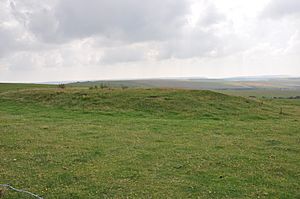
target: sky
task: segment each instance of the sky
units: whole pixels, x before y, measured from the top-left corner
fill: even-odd
[[[162,78],[167,77],[200,77],[217,78],[243,76],[277,75],[300,76],[300,0],[142,0],[0,0],[0,82],[31,82],[120,79]]]

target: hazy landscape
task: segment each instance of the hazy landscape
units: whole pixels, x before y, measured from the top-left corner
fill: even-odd
[[[277,80],[267,81],[262,87],[249,89],[250,85],[263,85],[254,81],[233,82],[210,80],[156,80],[83,82],[60,85],[30,84],[0,84],[0,97],[1,181],[9,182],[15,186],[24,188],[47,198],[185,198],[189,197],[214,198],[299,198],[300,167],[299,146],[300,99],[287,99],[299,95],[297,79],[287,80]],[[7,191],[5,198],[26,198],[25,194]],[[215,91],[200,90],[212,86]],[[236,85],[235,89],[229,90],[229,86]],[[245,97],[240,97],[221,93],[228,93]],[[175,81],[176,88],[170,88]],[[282,96],[281,100],[273,97]],[[248,89],[240,89],[246,85]]]
[[[124,86],[131,87],[157,88],[178,88],[200,90],[264,90],[300,90],[300,78],[263,77],[248,77],[243,78],[237,78],[217,79],[191,78],[155,79],[129,80],[117,81],[85,81],[72,83],[69,85],[76,86],[99,86],[104,85],[116,87],[120,87]]]

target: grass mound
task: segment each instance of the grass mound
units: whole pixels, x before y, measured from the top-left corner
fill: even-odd
[[[263,105],[261,102],[240,97],[236,97],[210,91],[167,89],[128,89],[124,90],[120,89],[94,89],[90,90],[86,89],[42,89],[37,90],[26,90],[6,93],[3,97],[21,102],[32,103],[71,110],[78,110],[88,112],[100,112],[104,113],[147,116],[155,116],[172,118],[177,117],[181,118],[216,119],[216,120],[237,117],[241,119],[259,119],[274,118],[273,107],[267,105]]]

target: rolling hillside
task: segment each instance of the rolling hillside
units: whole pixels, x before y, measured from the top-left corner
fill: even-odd
[[[299,170],[300,166],[299,151],[300,100],[293,100],[249,99],[231,96],[210,91],[170,89],[158,89],[82,88],[34,88],[25,86],[18,90],[19,86],[10,85],[8,89],[3,83],[0,95],[0,174],[0,184],[9,183],[15,187],[27,190],[47,198],[259,198],[299,198]],[[5,198],[27,198],[24,194],[6,190]]]

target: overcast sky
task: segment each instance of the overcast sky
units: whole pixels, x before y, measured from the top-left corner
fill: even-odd
[[[267,75],[285,75],[300,76],[300,0],[142,0],[4,0],[0,0],[0,81],[18,81],[31,82],[67,80],[125,79],[132,78],[172,77],[221,77]]]

